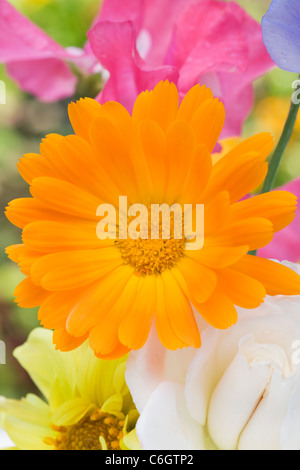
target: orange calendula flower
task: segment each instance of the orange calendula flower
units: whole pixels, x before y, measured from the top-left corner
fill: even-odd
[[[40,306],[39,319],[44,327],[54,330],[53,341],[61,351],[72,350],[88,339],[96,355],[103,358],[115,358],[144,345],[154,320],[160,340],[168,349],[175,349],[189,346],[200,347],[200,336],[197,321],[199,315],[216,328],[227,328],[237,321],[236,306],[252,309],[260,305],[266,294],[300,294],[300,279],[296,273],[281,264],[249,255],[249,251],[268,245],[275,232],[289,224],[295,215],[296,197],[288,192],[280,191],[240,200],[264,180],[267,172],[266,159],[272,147],[272,137],[266,132],[243,141],[217,161],[213,161],[211,154],[224,124],[224,107],[208,88],[197,85],[188,92],[180,105],[176,85],[161,81],[153,91],[141,93],[136,100],[132,116],[117,102],[108,102],[102,105],[92,99],[84,99],[70,105],[69,113],[75,136],[48,135],[42,143],[39,154],[27,154],[19,162],[19,172],[29,184],[32,197],[12,201],[7,209],[7,218],[23,230],[23,244],[10,246],[7,250],[8,256],[19,264],[26,277],[16,289],[16,302],[23,307]],[[99,239],[95,230],[99,222],[98,207],[105,203],[118,209],[120,196],[127,196],[128,205],[143,204],[147,207],[152,204],[202,204],[204,208],[204,245],[200,250],[186,249],[185,238],[174,237],[174,224],[171,238],[122,238],[118,226],[115,239]]]

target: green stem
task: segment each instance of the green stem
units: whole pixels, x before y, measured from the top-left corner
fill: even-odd
[[[261,193],[265,193],[270,191],[273,187],[276,176],[280,165],[281,159],[289,141],[293,132],[299,109],[300,105],[300,101],[298,104],[291,102],[290,110],[282,133],[280,139],[276,148],[270,162],[268,172],[262,188]]]
[[[300,105],[300,102],[295,104],[292,100],[291,103],[289,113],[284,127],[279,141],[269,164],[269,169],[262,188],[261,193],[265,193],[270,191],[273,187],[274,183],[279,167],[283,154],[289,142],[294,129]],[[252,255],[256,255],[257,250],[253,250],[248,253]]]

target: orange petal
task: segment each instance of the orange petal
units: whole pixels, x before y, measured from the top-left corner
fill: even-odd
[[[152,202],[156,202],[159,203],[164,200],[168,181],[168,161],[166,157],[166,142],[165,137],[160,127],[154,121],[148,120],[144,120],[140,125],[140,135],[143,153],[144,153],[150,175],[152,192],[154,192],[155,198]]]
[[[234,160],[240,156],[249,152],[257,152],[263,159],[267,158],[271,151],[273,146],[273,136],[269,133],[259,133],[255,135],[244,140],[229,151],[225,157],[229,160]]]
[[[106,310],[103,314],[97,325],[93,328],[91,330],[89,337],[89,342],[97,357],[102,357],[113,354],[114,350],[121,344],[118,335],[118,331],[122,320],[129,312],[137,296],[138,287],[143,279],[133,274],[129,279],[120,295],[111,309]]]
[[[118,342],[114,350],[112,350],[109,354],[105,355],[95,353],[96,357],[100,358],[104,360],[115,360],[120,358],[127,354],[127,353],[131,350],[122,344],[123,343]]]
[[[198,109],[193,116],[190,122],[190,124],[194,130],[198,143],[205,145],[211,153],[217,142],[225,122],[225,111],[223,103],[217,99],[208,100],[203,103]]]
[[[116,126],[107,118],[100,117],[92,122],[90,129],[91,142],[94,150],[104,170],[114,182],[119,189],[119,194],[128,196],[129,200],[138,200],[138,194],[136,189],[138,186],[138,181],[131,153],[132,140],[122,136]]]
[[[177,337],[185,344],[198,348],[201,344],[199,331],[190,303],[177,282],[171,270],[167,270],[162,273],[162,277],[164,292],[166,307],[169,312],[169,321]]]
[[[22,272],[26,275],[30,275],[31,266],[41,255],[41,253],[37,251],[32,250],[23,244],[16,245],[12,245],[6,248],[6,252],[11,260],[17,263],[20,267]]]
[[[206,237],[206,242],[207,246],[235,246],[248,245],[250,250],[254,250],[265,246],[270,243],[273,237],[273,224],[267,219],[256,217],[251,217],[253,218],[238,220],[232,223],[230,222],[221,230],[217,232],[217,234]]]
[[[205,246],[200,250],[190,251],[186,252],[186,255],[198,262],[208,267],[217,268],[223,268],[231,265],[235,263],[240,259],[245,256],[248,251],[249,251],[249,247],[245,245],[245,246],[230,247],[210,246]]]
[[[79,337],[74,337],[69,334],[63,326],[62,328],[56,329],[53,333],[53,344],[55,345],[55,349],[64,352],[72,351],[78,347],[86,340],[88,335],[86,335]]]
[[[75,103],[73,102],[68,105],[68,110],[70,121],[74,130],[77,135],[82,137],[87,140],[89,140],[89,129],[91,122],[101,114],[101,106],[96,100],[89,98],[83,98]]]
[[[217,277],[214,271],[198,263],[191,258],[184,256],[171,271],[173,273],[178,283],[189,298],[195,298],[199,302],[205,302],[211,296],[215,289],[217,282]]]
[[[219,160],[225,156],[228,152],[234,148],[242,141],[242,137],[230,137],[228,138],[219,140],[218,143],[221,147],[221,151],[219,152],[214,152],[212,155],[213,164],[215,165]]]
[[[97,250],[81,250],[55,253],[44,256],[35,261],[31,269],[31,276],[33,281],[50,291],[55,291],[66,290],[80,287],[93,282],[119,267],[123,262],[119,251],[114,247]]]
[[[20,307],[27,308],[32,308],[37,307],[49,296],[49,292],[44,289],[40,287],[35,285],[29,278],[25,278],[16,288],[14,292],[14,296],[16,297],[15,301]]]
[[[234,264],[231,268],[248,275],[256,279],[263,284],[268,295],[300,295],[300,276],[291,269],[277,262],[258,257],[257,256],[247,255],[241,260]]]
[[[192,119],[196,112],[203,103],[214,98],[211,89],[206,87],[205,85],[201,86],[197,84],[190,89],[185,95],[180,105],[176,119],[182,121],[187,122],[191,122]]]
[[[225,190],[229,192],[231,203],[235,202],[254,189],[263,181],[267,173],[268,165],[265,161],[265,157],[255,152],[250,152],[247,154],[242,154],[232,158],[229,153],[214,165],[210,181],[202,196],[203,201],[210,200],[217,193]]]
[[[189,169],[189,172],[186,178],[182,180],[181,191],[179,192],[181,199],[181,204],[193,204],[202,203],[202,193],[205,189],[210,179],[212,171],[212,161],[210,153],[205,145],[198,145],[195,150],[194,157]]]
[[[186,343],[182,342],[178,336],[175,332],[171,324],[170,317],[170,312],[166,303],[165,293],[163,281],[160,275],[157,279],[156,288],[157,286],[157,303],[155,317],[155,323],[158,336],[161,342],[167,349],[174,350],[188,346]]]
[[[86,219],[96,220],[96,212],[98,207],[101,203],[101,200],[84,191],[70,183],[55,178],[45,177],[41,177],[35,179],[32,183],[30,190],[32,196],[38,199],[48,206],[49,208],[69,215]]]
[[[234,304],[244,308],[252,309],[258,307],[262,303],[264,298],[266,295],[266,291],[263,285],[255,279],[247,275],[230,268],[217,270],[218,281],[221,289],[229,298]]]
[[[232,205],[231,212],[233,220],[238,220],[250,217],[263,217],[268,219],[272,222],[274,233],[282,229],[291,223],[295,215],[297,201],[297,197],[293,194],[286,191],[278,191],[280,190],[267,193],[261,194],[239,202]]]
[[[65,327],[68,316],[80,299],[88,292],[85,288],[80,288],[82,289],[77,289],[68,291],[52,293],[44,300],[39,309],[38,314],[38,318],[43,326],[50,329],[57,329]]]
[[[194,159],[195,147],[195,136],[191,126],[183,122],[177,121],[169,127],[166,136],[166,151],[169,177],[168,180],[167,192],[165,197],[166,203],[171,204],[178,200],[178,195],[182,194],[182,184],[190,173],[191,166]]]
[[[233,303],[229,298],[222,290],[218,285],[216,289],[207,302],[201,304],[193,301],[194,306],[202,317],[211,325],[216,328],[221,329],[225,329],[231,326],[236,323],[237,319],[237,312],[235,307]]]
[[[24,228],[27,224],[35,221],[44,220],[49,220],[66,221],[66,216],[54,210],[52,210],[46,205],[36,199],[32,198],[20,198],[14,200],[10,202],[6,208],[5,214],[9,221],[15,225],[20,228]]]
[[[101,248],[107,246],[112,246],[113,242],[112,240],[101,240],[97,237],[96,230],[96,223],[80,220],[81,221],[70,223],[65,223],[53,221],[43,221],[33,222],[25,226],[22,236],[23,242],[34,250],[42,251],[47,253],[77,249],[88,249]]]
[[[130,306],[119,327],[118,334],[120,342],[131,349],[140,349],[145,343],[148,337],[152,322],[154,317],[156,300],[155,293],[156,295],[156,278],[153,276],[147,276],[142,278],[134,301]]]
[[[124,265],[110,273],[97,283],[94,289],[79,302],[69,316],[67,322],[67,329],[69,333],[75,336],[82,336],[98,324],[99,324],[101,320],[113,306],[122,292],[133,273],[133,268]]]
[[[137,98],[135,102],[132,114],[132,117],[135,122],[140,122],[145,119],[149,119],[153,120],[161,127],[163,131],[166,131],[170,125],[175,119],[178,109],[179,100],[177,88],[174,84],[167,81],[160,81],[153,91],[146,91],[141,93]]]
[[[115,125],[122,136],[128,141],[128,137],[133,137],[132,134],[134,131],[134,127],[133,122],[131,116],[124,106],[119,103],[115,101],[109,101],[101,105],[101,114],[100,112],[101,117],[108,119]]]
[[[208,235],[218,233],[223,228],[225,224],[228,220],[231,213],[230,210],[230,202],[229,193],[226,191],[222,191],[215,196],[209,203],[205,205],[204,210],[204,227],[205,235]]]
[[[80,137],[75,135],[64,137],[58,147],[59,151],[59,155],[54,155],[53,165],[59,165],[60,169],[64,168],[64,179],[99,198],[104,201],[117,203],[119,195],[119,188],[113,181],[112,177],[105,171],[99,160],[97,153],[93,149],[92,145]]]
[[[57,173],[51,165],[46,159],[45,157],[39,154],[31,153],[25,155],[18,161],[17,166],[18,170],[22,177],[27,183],[31,184],[32,180],[37,177],[43,176],[58,177]]]

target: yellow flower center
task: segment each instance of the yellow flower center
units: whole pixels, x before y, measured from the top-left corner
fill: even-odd
[[[184,236],[181,238],[174,238],[175,231],[174,226],[174,215],[172,211],[170,214],[168,236],[163,232],[162,216],[155,225],[151,220],[151,215],[150,204],[147,204],[148,210],[148,217],[146,233],[148,238],[143,237],[136,239],[128,238],[124,240],[119,238],[115,242],[115,246],[119,248],[120,252],[125,264],[128,264],[135,268],[135,275],[144,275],[159,274],[165,270],[172,267],[184,254],[186,240]],[[158,239],[152,237],[152,229],[157,229]],[[133,218],[134,217],[128,217],[128,227]],[[142,231],[143,222],[143,218],[140,228]],[[181,223],[184,222],[182,218]]]
[[[124,420],[108,413],[103,413],[98,409],[90,415],[87,415],[81,419],[78,423],[70,426],[58,426],[52,425],[52,428],[59,433],[58,434],[55,439],[50,437],[44,438],[44,443],[55,447],[55,450],[102,450],[102,446],[100,440],[101,436],[104,440],[108,451],[109,450],[120,450],[120,440],[123,436],[123,432]]]
[[[135,268],[135,273],[138,275],[144,275],[159,274],[168,268],[170,268],[175,265],[179,258],[184,255],[185,245],[185,239],[153,240],[146,239],[146,240],[137,239],[139,240],[116,240],[115,245],[120,249],[122,258],[124,259],[125,264],[129,264]]]

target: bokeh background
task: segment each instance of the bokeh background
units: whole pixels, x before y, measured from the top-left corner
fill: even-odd
[[[6,258],[5,246],[20,242],[21,231],[8,222],[4,215],[5,207],[10,200],[29,195],[28,187],[18,173],[16,163],[24,153],[39,152],[40,141],[46,134],[55,132],[65,135],[72,132],[67,115],[67,103],[86,94],[84,82],[77,91],[77,95],[71,99],[51,104],[38,102],[35,98],[19,90],[6,74],[4,67],[0,66],[0,79],[5,81],[7,90],[6,105],[0,104],[0,199],[1,203],[0,214],[0,339],[6,343],[6,365],[0,365],[0,394],[13,398],[19,398],[30,392],[36,392],[34,385],[26,373],[12,356],[13,349],[25,341],[29,332],[39,324],[37,317],[37,309],[22,309],[15,304],[13,295],[15,287],[24,278],[17,266]],[[12,4],[50,35],[64,47],[75,46],[81,47],[85,43],[87,31],[100,6],[101,0],[11,0]],[[292,82],[298,77],[294,74],[288,73],[276,68],[255,82],[255,105],[243,128],[243,138],[258,132],[267,131],[273,134],[275,141],[279,139],[289,108],[292,91]],[[284,157],[276,183],[277,187],[300,175],[300,116]],[[270,0],[236,0],[259,22],[270,4]]]

